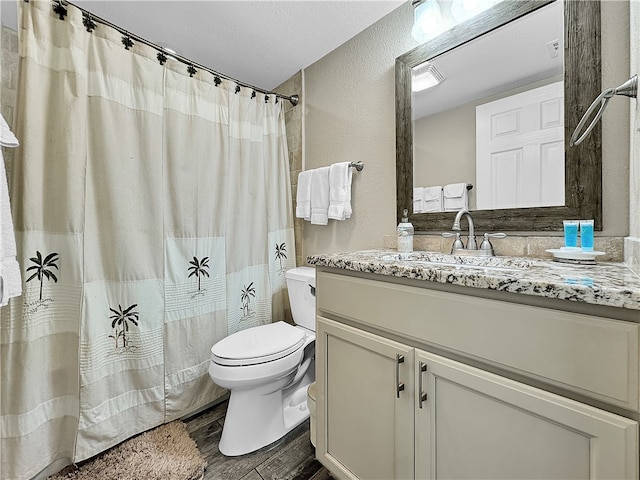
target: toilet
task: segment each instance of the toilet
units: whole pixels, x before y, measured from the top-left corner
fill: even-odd
[[[255,451],[279,439],[309,417],[309,409],[307,403],[307,389],[315,379],[315,268],[299,267],[288,270],[285,275],[295,326],[281,321],[242,330],[219,341],[211,349],[209,375],[216,384],[231,391],[219,449],[225,456],[237,456]]]

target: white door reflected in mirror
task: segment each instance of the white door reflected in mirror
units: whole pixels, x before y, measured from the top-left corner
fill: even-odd
[[[565,166],[564,161],[564,92],[563,81],[547,85],[481,105],[476,108],[476,209],[495,209],[555,206],[564,205]]]

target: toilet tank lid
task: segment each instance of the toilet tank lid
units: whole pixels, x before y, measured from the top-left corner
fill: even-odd
[[[313,283],[315,283],[315,276],[316,272],[314,267],[296,267],[286,271],[285,275],[287,279],[303,281],[308,283],[313,280]]]

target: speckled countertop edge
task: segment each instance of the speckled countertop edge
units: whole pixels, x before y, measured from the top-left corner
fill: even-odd
[[[529,266],[523,269],[503,270],[486,269],[481,266],[471,268],[447,265],[426,265],[411,261],[394,258],[395,250],[369,250],[363,251],[311,255],[306,258],[310,265],[427,281],[551,298],[636,310],[640,310],[640,277],[623,263],[598,263],[594,265],[573,265],[544,260],[521,259],[513,257],[502,257],[508,262],[523,263]]]

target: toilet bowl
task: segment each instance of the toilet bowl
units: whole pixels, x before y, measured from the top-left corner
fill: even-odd
[[[220,452],[228,456],[238,456],[257,450],[279,439],[309,417],[307,402],[307,388],[315,379],[315,268],[299,267],[286,271],[286,280],[295,326],[281,321],[250,328],[235,333],[216,343],[211,349],[209,372],[211,378],[218,385],[231,391],[221,439],[219,443]]]

